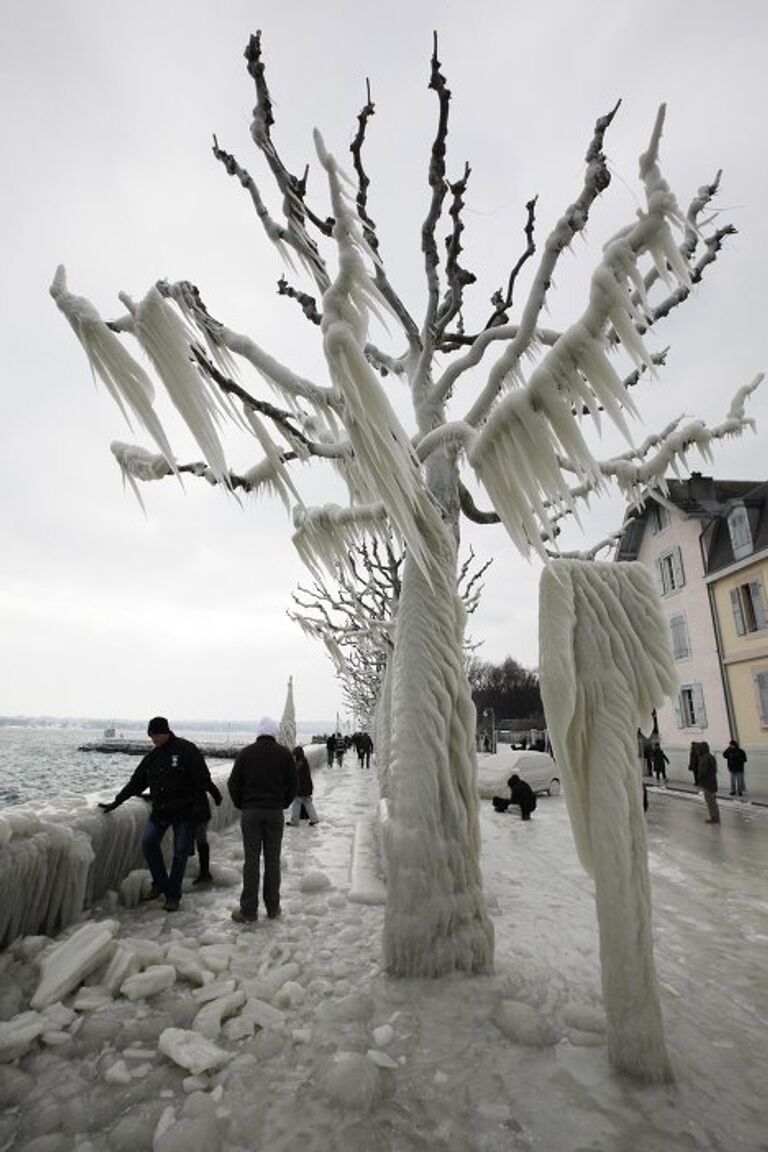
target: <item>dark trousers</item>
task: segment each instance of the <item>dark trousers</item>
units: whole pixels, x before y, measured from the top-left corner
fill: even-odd
[[[258,915],[259,892],[262,852],[264,857],[263,900],[268,915],[275,915],[280,909],[280,883],[281,879],[280,858],[284,824],[283,810],[277,809],[245,808],[241,814],[241,828],[244,850],[243,885],[240,900],[240,910],[245,916],[254,917]]]
[[[146,822],[142,836],[142,850],[151,874],[154,886],[164,892],[167,898],[172,901],[180,900],[182,883],[190,850],[194,842],[196,825],[192,822],[179,820],[167,821],[156,821],[150,818]],[[170,875],[167,871],[161,848],[162,839],[170,826],[173,830],[173,855]]]

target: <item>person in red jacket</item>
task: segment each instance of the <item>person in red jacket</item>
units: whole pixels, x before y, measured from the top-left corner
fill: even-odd
[[[257,740],[238,752],[228,782],[228,789],[234,805],[241,810],[241,827],[244,849],[243,883],[239,907],[232,912],[232,920],[242,924],[254,923],[258,918],[261,853],[264,857],[263,900],[267,915],[272,920],[280,915],[281,849],[284,825],[283,811],[291,804],[296,794],[297,783],[295,762],[290,750],[277,742],[278,723],[269,717],[262,717],[257,726]]]

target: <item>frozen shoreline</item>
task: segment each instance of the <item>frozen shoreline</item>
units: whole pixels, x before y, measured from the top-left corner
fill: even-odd
[[[765,898],[765,813],[729,808],[719,829],[704,827],[702,806],[653,794],[649,816],[650,865],[654,892],[654,932],[668,1043],[677,1080],[669,1087],[642,1087],[611,1072],[604,1043],[597,933],[591,882],[577,862],[562,797],[542,800],[529,825],[482,806],[484,880],[496,931],[496,975],[435,980],[391,980],[379,967],[383,907],[348,902],[354,824],[373,815],[378,799],[374,773],[361,772],[350,758],[342,769],[316,773],[316,796],[321,825],[285,830],[283,919],[240,930],[228,917],[238,893],[242,849],[237,826],[212,834],[215,888],[185,895],[181,912],[170,916],[155,905],[126,910],[105,900],[89,914],[94,923],[115,918],[119,946],[144,950],[157,966],[175,965],[174,983],[147,999],[102,993],[97,972],[53,1011],[60,1022],[13,1062],[0,1065],[0,1094],[9,1104],[0,1124],[0,1146],[20,1151],[45,1135],[44,1152],[134,1152],[154,1148],[235,1152],[254,1147],[307,1152],[355,1149],[454,1152],[544,1148],[593,1152],[732,1149],[753,1152],[764,1139],[763,1070],[767,1053],[768,994],[762,975],[767,912]],[[195,1077],[163,1052],[159,1036],[169,1028],[192,1031],[208,987],[222,1000],[240,991],[268,1008],[233,1009],[213,1043],[229,1055],[222,1067]],[[26,939],[0,955],[0,1014],[6,1018],[27,1010],[40,979],[34,957],[47,943]]]

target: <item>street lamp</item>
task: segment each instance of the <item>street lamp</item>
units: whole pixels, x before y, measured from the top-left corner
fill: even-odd
[[[490,716],[491,734],[491,752],[495,754],[496,750],[495,714],[493,707],[489,707],[484,709],[483,710],[483,717],[486,718]]]

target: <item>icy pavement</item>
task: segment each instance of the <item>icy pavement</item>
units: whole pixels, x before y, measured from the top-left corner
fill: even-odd
[[[85,932],[85,982],[52,1003],[35,1000],[48,939],[26,937],[0,956],[0,1148],[21,1152],[238,1152],[245,1149],[275,1152],[503,1152],[648,1152],[768,1149],[764,1080],[768,1045],[768,985],[765,974],[768,915],[768,812],[729,808],[720,827],[705,826],[703,807],[696,800],[653,794],[648,816],[657,962],[675,1085],[643,1087],[611,1073],[604,1044],[596,923],[590,882],[577,863],[563,798],[542,798],[529,824],[482,803],[485,881],[497,934],[495,977],[391,981],[378,967],[383,907],[348,901],[353,830],[378,804],[375,776],[349,760],[343,768],[314,774],[320,825],[285,830],[282,919],[241,929],[230,920],[242,855],[238,827],[211,837],[216,887],[186,894],[180,912],[168,915],[155,905],[126,909],[106,900],[88,916],[116,941],[101,955],[102,932]],[[57,943],[84,929],[72,927]]]

